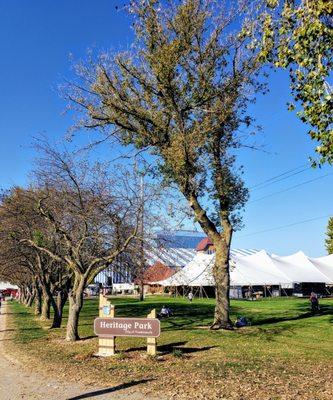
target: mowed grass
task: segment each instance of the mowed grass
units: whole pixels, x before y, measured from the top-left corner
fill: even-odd
[[[250,394],[253,398],[274,399],[285,398],[326,399],[332,389],[330,385],[333,369],[333,299],[321,300],[321,313],[315,316],[310,315],[308,299],[276,298],[253,301],[232,301],[232,319],[239,315],[246,316],[251,322],[251,326],[231,331],[212,331],[208,329],[214,310],[214,299],[195,299],[191,305],[186,299],[151,296],[142,302],[132,298],[118,297],[110,299],[116,307],[116,315],[127,317],[145,317],[154,307],[159,311],[163,304],[168,305],[173,311],[172,317],[162,321],[162,333],[158,341],[158,357],[153,358],[145,356],[146,340],[138,338],[117,338],[118,356],[100,360],[94,356],[98,349],[98,341],[93,332],[93,320],[98,314],[98,299],[86,299],[80,320],[80,342],[68,344],[62,340],[65,335],[65,327],[57,330],[48,330],[48,322],[41,322],[32,315],[32,311],[17,303],[11,305],[16,329],[12,342],[32,357],[36,365],[40,364],[45,369],[60,371],[65,375],[70,371],[73,378],[100,384],[120,383],[145,379],[152,379],[144,389],[170,394],[180,398],[206,398],[210,399],[237,398]]]

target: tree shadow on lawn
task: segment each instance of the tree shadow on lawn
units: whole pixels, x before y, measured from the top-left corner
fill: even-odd
[[[79,341],[81,342],[96,338],[99,336],[95,335],[89,335],[91,336],[80,337]]]
[[[126,298],[126,302],[116,304],[116,315],[120,317],[145,317],[155,307],[158,311],[163,304],[167,304],[172,309],[173,313],[171,317],[161,320],[162,332],[182,330],[192,330],[204,326],[209,327],[212,322],[214,313],[214,304],[197,303],[184,303],[184,301],[173,301],[169,303],[167,299],[162,299],[155,302],[141,302],[135,299],[130,299],[129,305]],[[272,310],[263,308],[259,311],[254,309],[237,306],[232,306],[232,316],[242,315],[249,319],[253,327],[257,326],[277,324],[281,322],[295,321],[314,317],[310,310],[310,304],[306,302],[303,304],[293,304],[290,308],[288,302],[285,302],[285,309]],[[317,315],[333,315],[333,305],[324,304],[320,306],[320,311]],[[89,317],[97,317],[98,310],[96,308],[96,314],[84,314],[81,326],[88,326],[93,323],[89,321]],[[276,332],[281,331],[280,327]],[[85,318],[88,317],[88,322]]]
[[[250,324],[253,326],[258,326],[274,324],[282,322],[293,321],[305,319],[310,318],[314,316],[311,312],[307,312],[307,313],[300,314],[296,316],[274,317],[272,317],[256,321]]]
[[[195,347],[183,347],[189,342],[185,341],[180,341],[182,342],[167,343],[169,344],[159,345],[157,346],[158,354],[161,355],[165,355],[170,354],[174,352],[174,350],[180,350],[183,354],[187,354],[200,352],[210,350],[210,349],[218,347],[219,346],[215,346]],[[131,348],[124,350],[124,353],[128,353],[136,351],[145,351],[147,348],[147,346],[141,346],[139,347]]]
[[[206,304],[185,304],[182,302],[173,302],[169,304],[167,299],[155,302],[142,302],[132,298],[129,304],[124,302],[119,304],[115,303],[117,317],[145,317],[155,308],[158,313],[163,304],[168,304],[172,310],[173,314],[171,318],[163,319],[161,321],[163,331],[169,331],[189,329],[194,328],[197,326],[208,325],[212,322],[214,310],[214,305]],[[80,326],[87,326],[91,325],[90,318],[98,317],[98,309],[96,306],[96,313],[91,312],[89,307],[86,313],[82,313]]]
[[[27,331],[37,331],[42,329],[40,327],[28,328],[23,328],[19,327],[21,328],[14,328],[16,329],[10,328],[11,329],[0,330],[0,333],[10,332]]]
[[[5,312],[0,314],[1,315],[27,315],[28,313],[28,311],[23,311],[25,312]]]
[[[305,320],[311,318],[323,316],[328,315],[333,315],[333,306],[324,304],[320,306],[320,311],[314,314],[310,310],[309,312],[310,306],[307,304],[303,304],[296,306],[300,313],[296,315],[292,316],[291,315],[271,317],[265,318],[252,322],[251,327],[258,328],[254,331],[250,329],[245,329],[241,328],[236,330],[237,333],[246,335],[250,336],[261,335],[265,335],[267,340],[273,340],[274,335],[288,332],[292,334],[294,330],[293,326],[282,324],[284,325],[279,325],[279,323],[283,323],[291,321]],[[333,317],[328,321],[333,322]],[[252,319],[249,317],[250,321]]]
[[[84,394],[69,398],[66,400],[78,400],[96,397],[99,396],[110,393],[112,393],[132,387],[138,385],[152,381],[154,379],[144,379],[137,381],[133,381],[116,386],[108,388],[85,393]]]

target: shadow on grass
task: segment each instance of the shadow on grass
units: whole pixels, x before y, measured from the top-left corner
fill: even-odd
[[[86,341],[91,339],[99,337],[96,335],[89,335],[91,336],[81,337],[80,337],[79,341]]]
[[[185,354],[195,353],[209,350],[219,346],[215,346],[195,347],[184,347],[187,343],[187,341],[182,341],[180,342],[170,343],[162,345],[158,345],[157,349],[160,356],[161,355],[165,355],[170,354],[174,352],[174,350],[181,350],[182,353]],[[124,353],[128,353],[136,351],[145,351],[147,347],[145,346],[141,346],[139,347],[131,348],[124,350]]]
[[[161,320],[162,332],[189,331],[199,329],[205,326],[209,327],[212,323],[214,312],[214,302],[208,302],[198,301],[191,304],[182,299],[156,298],[150,298],[141,303],[138,299],[128,298],[111,298],[112,303],[116,306],[116,313],[118,317],[146,317],[149,312],[155,308],[158,312],[165,303],[172,309],[173,315],[169,318]],[[310,311],[310,304],[306,299],[302,300],[284,299],[286,300],[277,302],[268,300],[253,302],[233,302],[231,308],[233,322],[236,318],[236,315],[244,316],[250,320],[252,327],[263,327],[268,332],[274,332],[278,333],[291,328],[279,326],[289,321],[305,320],[314,317]],[[86,299],[80,321],[80,328],[84,328],[84,335],[81,340],[83,341],[95,338],[92,331],[93,319],[98,316],[98,299]],[[321,309],[319,315],[333,315],[333,304],[321,304]],[[68,310],[66,306],[63,324],[65,326],[67,319]],[[329,321],[333,323],[333,316]],[[266,329],[263,325],[267,325]]]
[[[27,315],[27,311],[23,311],[25,312],[5,312],[0,314],[1,315]]]
[[[308,313],[300,314],[298,315],[293,317],[289,316],[283,317],[272,317],[253,322],[252,325],[253,326],[259,326],[264,325],[275,324],[281,322],[294,321],[308,318],[313,317],[313,314],[310,312],[306,312]]]
[[[134,386],[152,381],[154,379],[145,379],[137,381],[132,381],[128,383],[126,383],[113,387],[94,391],[86,393],[73,397],[66,399],[69,400],[78,400],[96,397],[99,396],[110,393],[112,393],[129,388]]]
[[[0,333],[10,332],[27,331],[39,331],[42,329],[39,327],[31,327],[25,328],[19,327],[21,328],[11,329],[7,329],[0,331]]]

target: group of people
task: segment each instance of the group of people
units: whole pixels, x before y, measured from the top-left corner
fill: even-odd
[[[163,305],[159,313],[158,312],[158,317],[161,318],[167,318],[173,315],[172,309],[164,305]],[[190,303],[192,303],[194,296],[193,292],[191,291],[190,291],[187,296],[187,300],[188,299]]]
[[[314,314],[320,310],[319,306],[319,302],[317,294],[313,292],[312,291],[309,300],[311,304],[311,310],[313,314]],[[247,318],[242,316],[238,316],[234,325],[238,328],[250,325],[250,322],[246,319]],[[163,306],[158,316],[161,318],[167,318],[173,315],[172,310],[164,305]],[[192,303],[194,296],[194,295],[192,291],[190,291],[187,296],[187,300],[188,299],[190,303]]]

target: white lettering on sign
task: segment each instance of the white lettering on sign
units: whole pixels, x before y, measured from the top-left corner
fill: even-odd
[[[136,329],[151,330],[152,328],[151,323],[143,323],[135,322],[134,324],[134,328]]]
[[[94,325],[95,329],[95,333],[100,336],[130,336],[153,337],[158,337],[160,334],[160,321],[155,318],[96,318]]]
[[[101,328],[112,329],[114,328],[123,329],[127,331],[128,329],[132,329],[132,323],[126,323],[116,322],[118,321],[110,322],[102,321],[101,320],[100,325]]]

